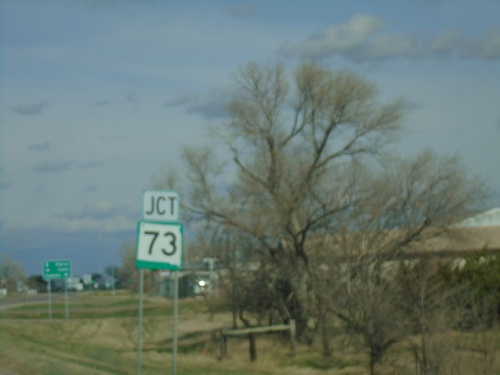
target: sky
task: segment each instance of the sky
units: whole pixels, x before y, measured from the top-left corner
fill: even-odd
[[[120,250],[124,243],[136,240],[137,223],[142,217],[143,191],[152,188],[152,178],[166,168],[180,166],[181,146],[207,144],[210,126],[227,120],[223,104],[230,96],[233,73],[251,61],[262,63],[282,62],[291,73],[303,60],[314,60],[331,69],[350,69],[376,84],[382,101],[402,98],[407,110],[404,135],[395,148],[405,157],[428,147],[441,155],[458,155],[471,175],[484,179],[492,191],[491,208],[500,206],[500,2],[495,0],[350,1],[310,0],[227,1],[83,0],[64,1],[6,0],[0,1],[0,252],[22,265],[28,274],[41,274],[44,260],[71,260],[73,275],[103,271],[107,265],[120,265]]]

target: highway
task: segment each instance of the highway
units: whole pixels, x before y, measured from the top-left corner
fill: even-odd
[[[49,297],[48,293],[43,293],[39,294],[29,294],[8,296],[4,297],[0,297],[0,310],[23,305],[43,302],[44,301],[48,301]],[[51,298],[52,298],[52,302],[64,300],[65,296],[65,293],[58,292],[56,293],[52,293]],[[79,298],[78,293],[68,293],[68,300],[73,300]]]

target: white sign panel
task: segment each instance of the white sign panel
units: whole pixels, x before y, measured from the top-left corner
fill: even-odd
[[[179,221],[179,196],[177,192],[173,191],[161,191],[147,190],[143,192],[143,217],[145,220],[175,222]]]
[[[168,223],[140,221],[138,224],[138,236],[136,264],[136,268],[182,270],[183,236],[183,226],[179,223]]]

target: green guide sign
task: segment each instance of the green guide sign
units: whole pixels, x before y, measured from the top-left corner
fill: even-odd
[[[45,280],[58,279],[63,279],[71,277],[71,262],[68,260],[57,260],[55,261],[45,261],[43,268],[43,276]]]

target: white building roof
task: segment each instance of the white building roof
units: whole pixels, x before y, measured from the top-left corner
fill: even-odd
[[[460,222],[455,226],[462,227],[473,227],[496,226],[500,226],[500,208],[494,208],[487,211],[478,214],[474,216]]]

